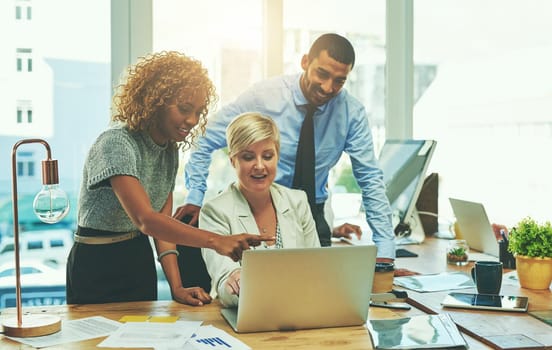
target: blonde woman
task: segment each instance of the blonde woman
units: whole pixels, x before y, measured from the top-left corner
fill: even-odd
[[[265,238],[255,235],[222,236],[186,225],[172,218],[173,192],[178,167],[179,147],[188,147],[197,132],[204,133],[208,109],[215,99],[215,91],[206,71],[198,61],[176,52],[162,52],[144,57],[135,65],[130,67],[125,81],[114,98],[115,113],[112,119],[120,124],[103,132],[92,146],[85,161],[78,208],[78,228],[67,266],[67,303],[72,304],[151,300],[157,299],[157,279],[154,258],[148,236],[152,236],[155,240],[158,256],[170,284],[173,297],[177,301],[197,305],[210,302],[210,297],[200,288],[182,288],[176,260],[175,244],[209,248],[234,260],[240,259],[242,250],[258,244]]]
[[[267,242],[262,245],[263,249],[278,248],[319,247],[320,245],[314,221],[305,192],[288,188],[274,183],[280,151],[280,134],[273,120],[258,113],[246,113],[237,117],[229,124],[226,133],[230,161],[236,172],[238,180],[226,190],[213,199],[205,203],[201,210],[199,222],[200,228],[218,233],[224,236],[232,236],[240,232],[250,232],[275,236],[275,242]],[[218,295],[222,304],[226,306],[237,305],[240,286],[240,264],[225,257],[214,254],[209,250],[203,248],[202,252],[212,281],[212,295]]]

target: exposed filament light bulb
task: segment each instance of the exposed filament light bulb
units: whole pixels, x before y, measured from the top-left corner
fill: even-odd
[[[42,161],[42,170],[43,188],[35,197],[33,203],[33,210],[37,217],[43,222],[51,224],[59,222],[62,219],[69,213],[69,201],[65,192],[59,188],[58,169],[57,160],[51,159]]]
[[[58,184],[52,184],[48,185],[44,185],[42,189],[35,197],[33,203],[33,210],[37,217],[43,222],[50,224],[56,223],[63,219],[68,214],[70,207],[68,198],[65,192],[61,189],[60,189]]]

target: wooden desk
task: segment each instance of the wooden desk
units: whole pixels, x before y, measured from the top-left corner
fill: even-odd
[[[124,315],[175,315],[188,320],[201,320],[206,325],[210,324],[225,331],[241,340],[254,349],[372,349],[367,329],[363,326],[282,332],[272,332],[241,334],[234,333],[220,315],[218,302],[202,307],[192,307],[169,301],[158,301],[154,302],[139,302],[90,305],[53,306],[49,307],[24,308],[23,312],[58,314],[63,319],[76,319],[100,315],[117,321]],[[402,311],[370,307],[369,317],[373,319],[406,317],[424,313],[450,313],[465,334],[471,350],[500,348],[488,338],[498,334],[510,334],[514,332],[528,335],[552,349],[552,328],[526,314],[452,309],[442,309],[440,303],[446,293],[418,293],[408,290],[409,302],[416,307],[408,311]],[[445,249],[448,241],[429,238],[424,244],[405,247],[419,254],[419,258],[401,258],[396,260],[396,266],[424,273],[437,273],[445,271],[469,271],[472,266],[458,267],[447,265],[445,259]],[[501,292],[529,296],[530,300],[530,310],[552,309],[552,296],[550,291],[534,291],[508,286],[504,286]],[[82,342],[62,345],[50,349],[96,349],[96,345],[104,339],[98,338]],[[33,348],[4,338],[0,334],[0,346],[1,350]],[[16,309],[4,309],[0,315],[0,319],[14,315]]]
[[[449,313],[463,332],[496,349],[509,349],[513,347],[503,345],[501,342],[505,340],[501,335],[525,335],[540,343],[545,345],[547,349],[552,349],[552,327],[525,313],[488,311],[484,310],[468,310],[449,308],[443,308],[440,303],[448,292],[422,293],[408,291],[409,303],[429,313]],[[474,263],[461,267],[446,264],[445,254],[448,241],[439,239],[429,238],[423,244],[407,246],[407,249],[419,254],[419,258],[405,258],[396,260],[396,266],[424,273],[439,273],[445,271],[462,271],[469,274]],[[531,290],[509,285],[503,284],[501,294],[529,296],[529,311],[544,310],[552,310],[552,290]],[[476,293],[476,289],[464,289],[468,293]]]
[[[235,334],[220,315],[220,306],[217,302],[201,307],[193,307],[184,305],[171,301],[157,301],[153,302],[136,302],[90,305],[69,305],[41,307],[28,307],[23,309],[24,312],[40,313],[46,312],[68,320],[100,315],[116,321],[126,315],[174,315],[186,320],[202,320],[204,325],[212,325],[227,332],[241,340],[253,349],[372,349],[372,347],[367,328],[363,326],[317,329],[296,331]],[[397,318],[424,313],[415,309],[407,311],[394,311],[382,308],[370,308],[369,314],[371,318]],[[78,350],[93,349],[105,338],[98,338],[76,343],[66,344],[47,349],[74,349]],[[33,349],[33,348],[5,338],[0,335],[0,346],[1,350],[18,349]],[[15,314],[15,308],[2,310],[1,319]]]

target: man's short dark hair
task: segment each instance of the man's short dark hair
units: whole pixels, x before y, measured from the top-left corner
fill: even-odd
[[[322,35],[315,40],[310,49],[308,57],[311,61],[319,56],[320,52],[327,50],[330,57],[341,63],[347,64],[351,64],[351,69],[354,65],[355,61],[355,54],[353,46],[346,38],[334,33],[328,33]]]

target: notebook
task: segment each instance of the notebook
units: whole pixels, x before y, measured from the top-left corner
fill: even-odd
[[[235,331],[239,333],[362,325],[367,320],[376,259],[376,246],[352,246],[313,248],[258,250],[248,250],[243,253],[238,308],[225,308],[221,310],[222,315]]]
[[[483,205],[480,203],[472,202],[464,200],[449,198],[457,223],[463,239],[465,239],[469,247],[497,258],[499,254],[499,247]]]

